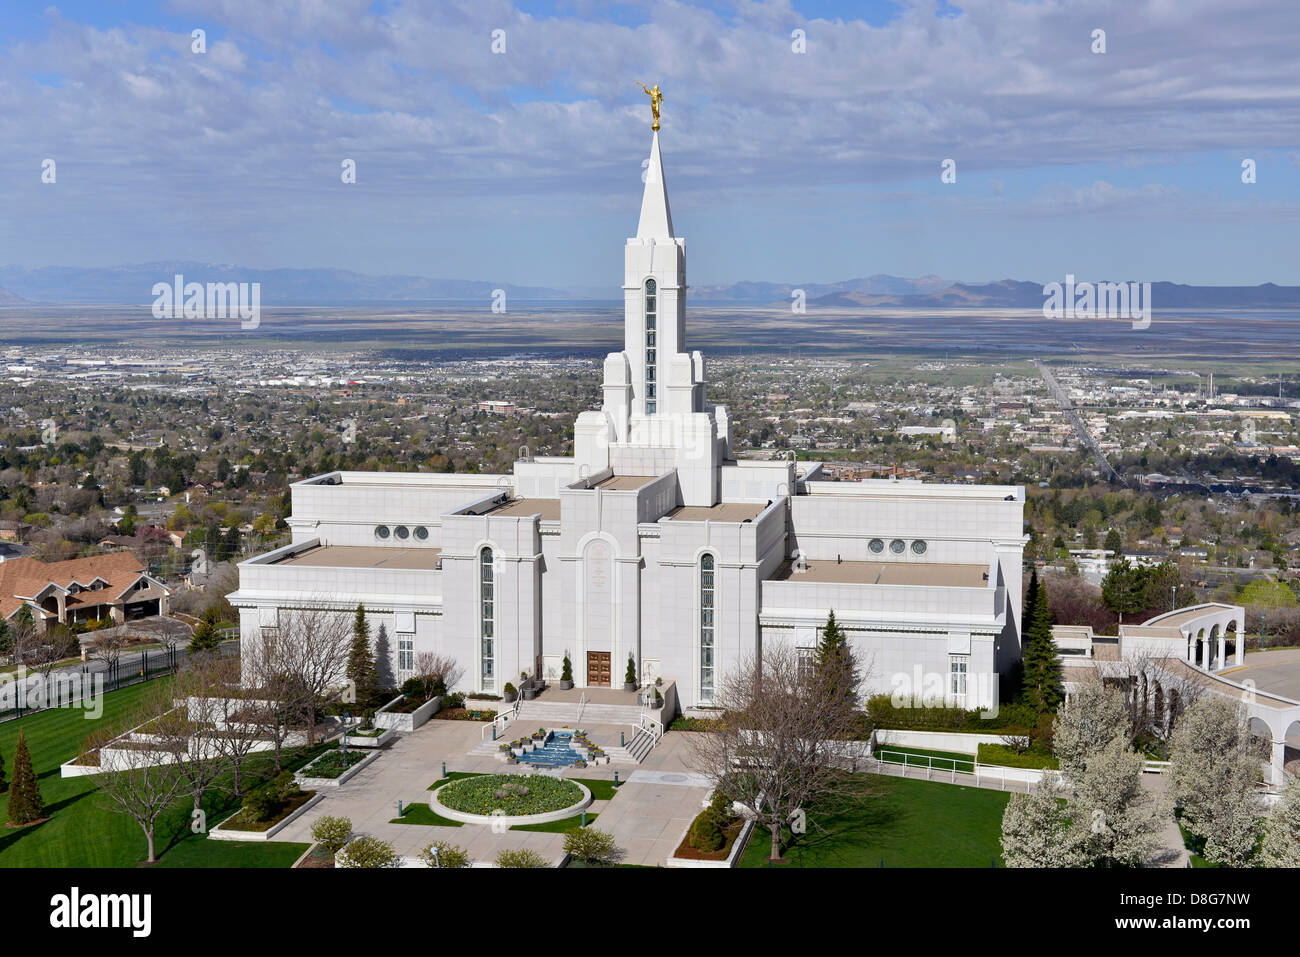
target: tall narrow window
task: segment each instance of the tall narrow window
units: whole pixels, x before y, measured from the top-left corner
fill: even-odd
[[[950,673],[949,692],[955,706],[963,709],[966,703],[968,656],[962,655],[952,655],[950,659]]]
[[[700,575],[700,696],[703,701],[712,700],[714,693],[715,661],[715,558],[710,554],[706,554],[701,557]]]
[[[645,286],[645,329],[646,333],[645,352],[645,390],[646,414],[655,414],[657,407],[655,384],[656,380],[656,330],[657,308],[657,285],[655,280],[647,278]]]
[[[480,635],[481,675],[482,688],[486,691],[494,690],[494,619],[494,566],[492,549],[484,547],[480,553],[480,613],[481,631]]]
[[[414,670],[413,657],[413,639],[399,639],[399,660],[398,665],[399,671],[406,672],[410,672]]]

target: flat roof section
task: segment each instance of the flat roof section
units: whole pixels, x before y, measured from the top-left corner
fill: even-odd
[[[627,491],[640,489],[660,476],[620,475],[615,475],[598,483],[592,487],[606,490]]]
[[[801,581],[829,583],[985,588],[990,584],[985,578],[987,566],[972,564],[843,561],[816,560],[807,562],[805,571],[795,572],[790,561],[781,566],[773,577],[775,581]]]
[[[767,508],[767,503],[720,503],[710,506],[681,506],[667,513],[665,517],[670,520],[679,521],[706,521],[729,523],[741,523],[755,518]]]
[[[561,517],[561,504],[559,499],[527,498],[510,499],[497,508],[485,513],[496,516],[523,516],[538,515],[542,521],[558,521]]]
[[[278,561],[276,565],[341,568],[380,568],[418,570],[436,570],[442,549],[434,547],[425,548],[372,546],[316,546]]]

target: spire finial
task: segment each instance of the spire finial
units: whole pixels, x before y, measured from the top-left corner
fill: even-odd
[[[645,92],[651,99],[651,106],[653,117],[652,130],[657,132],[660,128],[660,107],[663,96],[657,84],[652,89],[648,87],[643,83],[638,83]]]

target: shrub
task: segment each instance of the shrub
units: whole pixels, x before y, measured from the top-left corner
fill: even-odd
[[[352,822],[347,817],[331,816],[323,816],[314,823],[311,830],[312,838],[332,854],[337,854],[347,843],[351,836]]]
[[[515,686],[511,683],[507,682],[504,687],[505,694],[515,694],[516,690]]]
[[[631,684],[637,683],[635,663],[633,656],[630,654],[628,659],[628,663],[625,675],[625,682]]]
[[[565,832],[564,850],[575,858],[589,862],[611,863],[621,855],[612,834],[593,828],[576,827]]]
[[[546,868],[550,866],[541,855],[535,851],[528,849],[503,850],[496,859],[496,866],[500,868]]]
[[[571,661],[566,651],[563,659],[562,666],[561,681],[572,681],[573,679]]]
[[[721,850],[725,843],[725,837],[721,828],[710,811],[705,811],[698,816],[692,825],[689,836],[690,847],[700,851],[711,852]]]
[[[468,868],[470,864],[467,852],[457,846],[445,841],[437,841],[428,845],[420,852],[419,856],[426,865],[432,868]]]
[[[336,858],[336,867],[347,868],[383,868],[396,866],[397,860],[396,852],[391,844],[368,836],[363,835],[355,838],[343,848]]]

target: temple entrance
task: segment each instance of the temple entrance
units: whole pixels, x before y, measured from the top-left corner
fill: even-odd
[[[587,684],[590,686],[609,687],[611,683],[611,652],[587,652]]]

